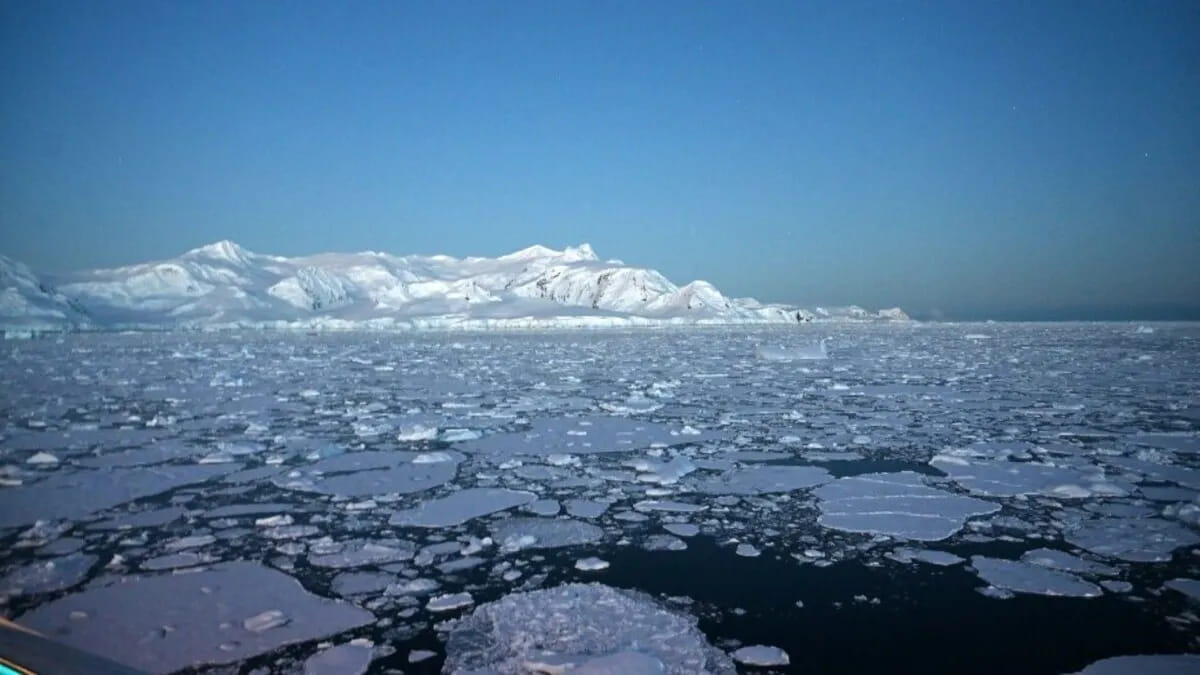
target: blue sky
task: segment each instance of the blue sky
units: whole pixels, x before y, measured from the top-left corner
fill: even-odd
[[[722,2],[515,0],[511,2],[8,2],[0,10],[0,251],[47,271],[165,258],[209,241],[230,238],[253,250],[282,254],[348,250],[494,255],[538,242],[557,247],[588,241],[602,255],[657,268],[678,282],[705,277],[727,293],[788,302],[903,306],[920,315],[1003,318],[1200,316],[1200,2]]]

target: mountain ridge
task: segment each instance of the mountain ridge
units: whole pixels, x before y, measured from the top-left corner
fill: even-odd
[[[826,320],[893,321],[909,319],[898,307],[873,313],[858,307],[808,309],[789,305],[761,303],[751,298],[729,298],[707,281],[697,280],[679,287],[656,270],[601,259],[588,243],[557,250],[537,244],[496,258],[435,255],[396,255],[374,251],[285,257],[252,252],[228,239],[191,249],[173,258],[115,267],[39,276],[23,264],[0,256],[0,329],[10,332],[87,329],[198,329],[248,327],[327,329],[511,328],[764,323],[791,323]]]

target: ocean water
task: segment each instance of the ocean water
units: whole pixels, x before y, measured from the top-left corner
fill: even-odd
[[[516,663],[574,663],[613,657],[629,672],[653,662],[668,672],[731,672],[740,647],[762,644],[785,651],[789,661],[754,672],[875,672],[1065,673],[1112,656],[1195,652],[1200,568],[1200,324],[1048,324],[808,325],[799,327],[477,334],[142,333],[77,335],[0,344],[0,591],[6,615],[65,642],[151,672],[193,667],[224,672],[437,672],[486,666],[509,673]],[[410,664],[413,650],[432,653]]]

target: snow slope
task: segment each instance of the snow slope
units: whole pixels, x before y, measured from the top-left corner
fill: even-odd
[[[5,276],[3,291],[13,298],[0,317],[0,326],[24,325],[41,310],[58,310],[56,323],[46,323],[42,329],[84,327],[123,328],[209,328],[243,326],[307,328],[493,328],[751,323],[791,323],[823,319],[854,320],[907,320],[899,308],[874,314],[856,307],[817,311],[727,297],[706,281],[695,281],[680,288],[655,270],[600,259],[588,244],[556,250],[536,245],[501,257],[397,256],[380,252],[332,253],[290,258],[253,253],[228,240],[194,249],[171,259],[116,268],[83,271],[50,278],[58,292],[51,291],[23,266],[4,259],[5,267],[20,271]],[[9,277],[31,280],[9,283]]]

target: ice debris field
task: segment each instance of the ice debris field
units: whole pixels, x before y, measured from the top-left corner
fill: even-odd
[[[0,613],[50,637],[149,673],[615,673],[853,672],[1194,673],[1200,669],[1200,325],[1174,324],[1143,331],[1126,324],[872,325],[447,335],[218,333],[74,334],[0,345]]]

